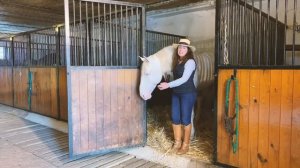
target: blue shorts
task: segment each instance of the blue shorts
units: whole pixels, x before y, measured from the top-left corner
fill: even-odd
[[[172,96],[172,123],[177,125],[180,124],[187,126],[187,125],[191,124],[191,116],[194,105],[196,101],[197,93],[195,92],[192,92],[188,93],[173,93]]]

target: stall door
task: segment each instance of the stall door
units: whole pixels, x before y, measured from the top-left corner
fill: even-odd
[[[65,34],[66,50],[68,101],[69,147],[69,153],[71,158],[75,158],[93,154],[103,153],[118,149],[144,145],[146,141],[146,116],[145,103],[140,97],[138,93],[139,76],[138,61],[138,55],[144,55],[144,45],[143,39],[145,32],[144,26],[145,10],[142,5],[116,1],[104,1],[100,0],[94,1],[90,0],[86,1],[71,1],[65,0],[65,16],[66,26],[61,28],[61,35]]]

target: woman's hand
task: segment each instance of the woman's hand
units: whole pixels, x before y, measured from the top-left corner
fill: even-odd
[[[169,88],[169,84],[167,82],[163,82],[159,84],[158,87],[159,90],[163,90]]]

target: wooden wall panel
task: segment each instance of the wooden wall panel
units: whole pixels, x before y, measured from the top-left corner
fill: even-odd
[[[219,70],[218,83],[218,109],[217,122],[218,126],[217,139],[217,158],[218,162],[239,167],[290,167],[300,167],[300,154],[299,150],[300,144],[300,87],[298,87],[300,80],[300,70],[238,70],[237,75],[239,82],[239,99],[240,103],[239,120],[239,142],[238,157],[233,155],[231,144],[229,140],[228,135],[225,131],[223,120],[224,114],[225,88],[225,82],[234,71],[227,69],[225,70]]]
[[[280,123],[281,103],[281,93],[285,92],[287,91],[283,91],[281,85],[282,81],[281,70],[272,70],[271,74],[271,78],[270,99],[270,112],[271,114],[269,120],[269,158],[267,159],[269,163],[269,166],[273,168],[278,167],[279,155],[279,137]]]
[[[291,163],[291,168],[299,168],[300,166],[300,86],[299,88],[300,80],[300,70],[296,71],[294,71],[294,76],[293,95],[293,104],[292,119],[291,138],[291,155],[290,159]]]
[[[12,67],[6,67],[2,66],[1,68],[0,66],[0,102],[1,104],[5,104],[11,106],[13,106],[13,74]]]
[[[257,156],[259,156],[258,165],[259,168],[266,167],[268,167],[268,161],[265,159],[268,158],[269,148],[269,144],[268,146],[269,140],[269,124],[270,104],[270,85],[271,71],[269,70],[262,70],[261,73],[259,81],[259,88],[260,88],[259,92],[260,98],[258,114],[258,152]]]
[[[58,70],[58,77],[59,83],[58,81],[59,97],[59,119],[62,120],[67,121],[68,119],[68,110],[67,93],[67,83],[66,68],[64,67],[59,67]]]
[[[31,111],[47,116],[58,119],[59,115],[58,110],[58,96],[57,79],[58,81],[57,74],[57,69],[55,68],[30,68],[30,73],[31,71],[33,75],[32,78],[32,84],[31,107]]]
[[[249,93],[250,99],[249,118],[249,123],[248,121],[249,127],[249,141],[248,139],[249,144],[248,163],[248,167],[257,167],[258,142],[258,121],[259,111],[260,93],[259,95],[260,89],[260,84],[259,80],[260,80],[261,71],[257,70],[253,70],[250,74],[250,87],[250,95]]]
[[[239,83],[239,88],[243,88],[244,89],[239,89],[239,101],[240,105],[239,116],[239,151],[238,149],[239,157],[239,161],[238,165],[241,167],[247,167],[248,165],[248,152],[247,152],[249,149],[248,145],[249,133],[249,127],[248,123],[249,119],[249,112],[250,104],[249,106],[250,96],[249,97],[250,91],[249,90],[250,75],[249,71],[240,71],[237,76]]]
[[[28,68],[16,67],[13,70],[13,78],[14,96],[14,107],[22,109],[29,110],[28,99],[28,73],[29,69]]]
[[[118,148],[142,144],[145,137],[145,112],[143,111],[143,102],[140,98],[137,92],[138,84],[138,74],[136,69],[87,69],[83,70],[72,70],[71,75],[71,79],[72,117],[72,121],[68,123],[72,125],[72,143],[70,144],[74,155],[82,154],[92,152],[96,152],[99,150],[107,150],[113,148]]]
[[[225,96],[226,82],[228,78],[230,78],[233,73],[232,69],[227,71],[220,71],[219,73],[218,82],[218,104],[217,104],[219,108],[217,116],[218,116],[217,121],[218,126],[217,139],[218,139],[217,146],[217,160],[222,163],[227,164],[231,163],[230,160],[230,155],[232,152],[230,141],[230,139],[226,131],[225,132],[224,121],[224,113],[225,107],[224,109],[225,103]],[[236,163],[232,163],[233,166]]]
[[[131,71],[131,90],[132,106],[131,104],[132,110],[132,114],[133,118],[132,118],[134,122],[133,126],[135,126],[136,127],[132,129],[137,131],[132,133],[134,134],[134,136],[133,140],[133,144],[138,144],[142,142],[146,137],[146,133],[144,130],[145,127],[146,129],[146,121],[144,118],[144,114],[143,112],[144,110],[142,105],[143,103],[138,93],[139,93],[138,87],[139,85],[140,78],[136,78],[139,77],[140,77],[140,75],[139,71]]]
[[[282,82],[281,86],[283,91],[281,95],[281,106],[280,127],[280,137],[279,142],[280,140],[279,152],[280,150],[279,157],[279,167],[291,167],[290,161],[291,153],[291,123],[293,107],[293,89],[290,87],[294,85],[294,71],[292,70],[283,70],[282,73],[282,78],[281,82]]]

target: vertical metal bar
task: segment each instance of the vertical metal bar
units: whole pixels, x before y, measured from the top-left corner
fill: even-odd
[[[76,31],[77,33],[76,26],[76,5],[75,0],[73,0],[73,38],[75,38],[75,42],[74,47],[75,45],[74,58],[74,65],[77,66],[77,52],[76,48],[77,50],[76,43]]]
[[[112,67],[113,63],[113,52],[112,54],[113,50],[112,45],[113,45],[112,42],[113,39],[112,34],[112,11],[111,4],[109,4],[109,33],[110,47],[110,56],[109,54],[110,58],[109,56],[110,60],[110,64]]]
[[[98,56],[99,64],[97,65],[101,66],[101,58],[102,54],[101,49],[101,25],[100,10],[100,3],[97,4],[98,10],[98,30],[99,28],[98,32],[98,36],[99,40],[98,45],[99,52],[97,53],[99,53]]]
[[[92,31],[92,37],[91,37],[93,49],[93,61],[92,62],[95,67],[96,65],[96,58],[95,55],[96,57],[95,48],[95,36],[94,31],[95,33],[95,28],[94,21],[95,23],[94,14],[94,4],[92,1],[92,29],[91,27]]]
[[[286,27],[288,26],[283,26],[285,27],[284,30],[285,33],[284,38],[284,64],[286,65],[287,64],[286,59],[286,42],[287,32],[287,28]],[[284,25],[287,25],[287,14],[288,0],[285,0],[285,8],[284,21]]]
[[[131,59],[130,63],[131,67],[133,64],[133,54],[134,50],[133,41],[133,31],[134,33],[133,25],[134,25],[133,21],[134,23],[133,18],[134,18],[133,11],[133,7],[131,7],[131,15],[130,19],[131,25],[130,23],[131,37],[130,35],[131,41],[131,48],[130,61]]]
[[[115,3],[115,45],[116,49],[115,52],[116,50],[115,56],[116,54],[116,63],[115,61],[116,65],[119,65],[119,58],[118,51],[119,53],[118,48],[118,26],[117,28],[118,24],[118,19],[117,10],[117,6]]]
[[[15,53],[14,48],[14,37],[11,37],[11,52],[12,62],[12,66],[15,66],[15,58],[14,51]]]
[[[237,13],[238,19],[237,17],[238,22],[236,22],[237,26],[237,37],[238,37],[237,41],[238,41],[237,45],[237,49],[236,62],[237,66],[239,63],[239,58],[241,54],[241,22],[240,11],[241,9],[240,0],[238,0],[237,7],[238,5],[237,11],[238,9],[238,15]]]
[[[85,20],[86,26],[86,51],[87,59],[86,57],[87,61],[87,66],[90,66],[90,33],[89,35],[90,31],[89,32],[90,24],[89,26],[90,22],[88,18],[88,3],[86,0],[85,4],[86,8],[86,16]]]
[[[248,38],[248,32],[247,17],[247,4],[245,0],[244,2],[244,6],[243,15],[244,31],[243,31],[244,33],[244,37],[243,42],[244,40],[244,45],[243,49],[245,50],[245,60],[244,62],[247,66],[248,64],[248,42],[247,44],[248,40],[247,42]]]
[[[127,23],[128,21],[128,8],[126,5],[126,8],[125,13],[126,11],[125,21],[126,27],[125,25],[126,35],[126,40],[125,38],[126,42],[125,41],[126,44],[126,64],[127,66],[129,61],[128,58],[129,54],[128,53],[128,30],[129,28]]]
[[[139,59],[136,57],[138,57],[139,45],[138,45],[140,40],[139,39],[139,34],[138,27],[139,17],[138,19],[139,13],[139,9],[140,8],[136,7],[136,41],[135,39],[136,47],[136,51],[135,55],[136,59],[137,60]],[[137,61],[136,60],[136,64],[139,62]]]
[[[29,63],[28,61],[29,66],[31,66],[31,34],[28,34],[28,44],[27,48],[28,52],[28,59]]]
[[[258,53],[259,51],[258,56],[258,65],[262,64],[261,63],[261,37],[262,39],[261,35],[262,31],[261,32],[262,28],[261,26],[262,24],[262,0],[260,0],[259,5],[259,24],[257,25],[258,27],[259,32],[258,35]]]
[[[146,52],[145,47],[145,31],[146,21],[145,8],[144,6],[140,9],[142,9],[141,14],[141,18],[140,16],[141,20],[140,18],[141,24],[140,22],[141,30],[140,28],[141,32],[141,45],[140,49],[141,47],[141,52],[143,53],[139,54],[143,56],[145,55],[145,50]]]
[[[296,19],[297,5],[297,0],[294,0],[294,9],[293,24],[293,42],[292,57],[292,64],[294,67],[295,63],[295,38],[296,24]]]
[[[108,65],[107,60],[107,37],[106,32],[107,32],[106,17],[106,6],[107,5],[103,4],[103,9],[104,23],[104,47],[105,61],[105,66],[107,66]]]
[[[270,0],[268,0],[268,6],[267,21],[267,29],[266,36],[267,34],[266,41],[267,39],[266,46],[266,52],[267,50],[266,57],[266,65],[270,65],[269,49],[269,40],[270,24]]]
[[[254,20],[254,0],[252,0],[251,8],[251,12],[250,25],[250,34],[251,38],[250,36],[251,39],[250,46],[251,44],[250,49],[250,64],[253,65],[253,60],[254,44],[254,22],[253,24]]]
[[[124,29],[123,22],[123,7],[121,4],[121,10],[120,25],[120,30],[121,40],[120,38],[121,46],[121,65],[124,66],[124,45],[123,40],[124,42],[123,37],[124,37],[123,32],[123,27]]]
[[[275,25],[276,23],[275,32],[275,45],[274,50],[275,48],[275,55],[274,53],[275,58],[274,61],[274,65],[277,65],[277,53],[278,45],[277,47],[278,43],[278,40],[277,42],[278,38],[278,0],[276,0],[276,18]]]
[[[80,53],[81,51],[80,57],[81,61],[80,66],[83,66],[83,42],[82,29],[83,25],[82,27],[82,7],[81,2],[83,1],[79,1],[79,5],[80,11],[79,10],[80,14],[80,25],[79,29],[80,37]],[[65,30],[66,32],[66,27]]]
[[[220,28],[221,22],[220,23],[221,17],[221,0],[216,0],[216,5],[215,24],[215,59],[214,72],[215,82],[216,80],[214,89],[215,87],[214,101],[217,102],[217,98],[218,90],[217,88],[218,84],[218,65],[222,63],[220,63],[221,51],[221,26]],[[216,140],[217,138],[217,124],[216,119],[214,121],[214,133],[213,135],[214,139],[214,143],[216,143],[213,148],[213,160],[216,161],[217,159],[217,146],[216,148],[218,141]],[[213,114],[215,119],[216,117],[217,119],[217,103],[215,103],[214,110],[213,109],[214,113]]]
[[[230,63],[233,63],[234,59],[234,53],[235,55],[234,49],[236,49],[236,47],[234,47],[236,44],[236,30],[235,25],[237,24],[234,24],[236,19],[236,10],[232,0],[230,0],[229,4],[227,6],[227,13],[226,17],[227,21],[227,31],[229,35],[226,36],[230,38],[227,38],[227,52],[229,49],[228,55]]]

